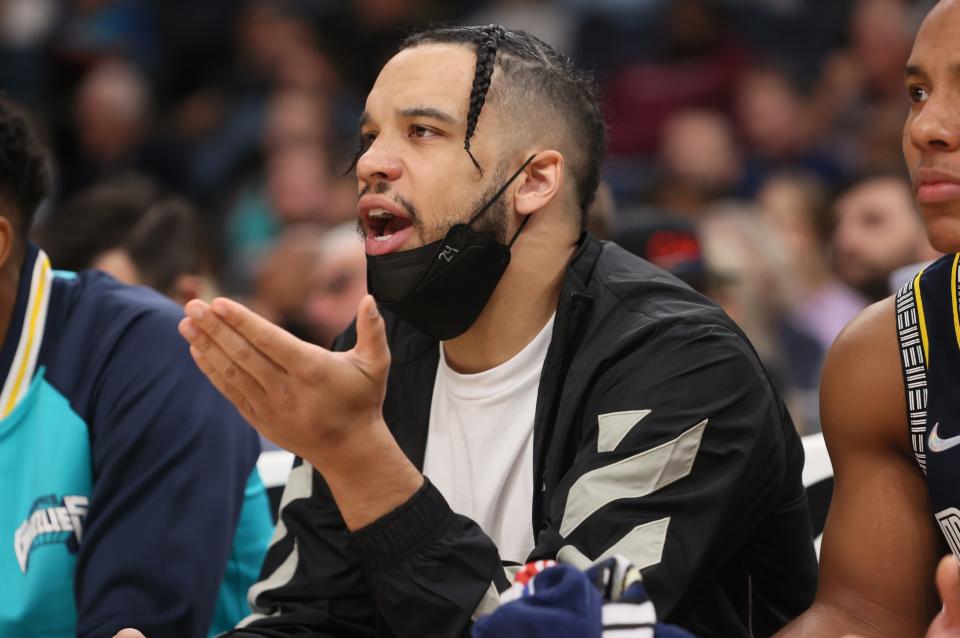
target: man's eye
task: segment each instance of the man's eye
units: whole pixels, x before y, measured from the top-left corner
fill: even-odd
[[[410,126],[410,135],[413,137],[424,138],[428,138],[436,136],[438,134],[434,131],[426,127],[417,125]]]
[[[925,102],[929,97],[929,93],[924,87],[913,85],[908,88],[908,92],[911,102],[918,103]]]
[[[361,134],[361,144],[364,149],[368,149],[373,143],[377,136],[376,133],[370,132]]]

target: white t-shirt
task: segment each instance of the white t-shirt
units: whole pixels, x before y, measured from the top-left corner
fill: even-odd
[[[441,343],[440,359],[433,393],[424,466],[424,473],[444,496],[453,510],[474,520],[497,545],[502,560],[523,564],[535,545],[532,527],[533,465],[533,429],[538,388],[543,365],[551,339],[554,320],[552,316],[537,336],[521,351],[508,361],[492,369],[474,374],[461,374],[450,368],[446,361]]]

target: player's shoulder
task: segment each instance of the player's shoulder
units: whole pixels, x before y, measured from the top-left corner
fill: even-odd
[[[145,315],[154,318],[176,321],[182,317],[182,310],[170,299],[151,289],[141,286],[134,286],[122,283],[105,273],[93,269],[76,273],[55,272],[55,285],[62,286],[71,298],[71,311],[74,315],[81,313],[105,319],[119,320]]]
[[[176,328],[183,315],[181,308],[164,296],[148,288],[123,284],[112,277],[101,272],[92,270],[78,273],[58,273],[53,284],[57,303],[54,311],[59,327],[72,343],[83,342],[97,350],[123,351],[129,346],[148,353],[167,349],[172,345],[183,345]]]
[[[905,450],[907,446],[907,421],[905,403],[904,376],[898,332],[896,297],[891,296],[866,308],[847,325],[830,348],[825,361],[821,385],[821,410],[825,435],[829,439],[887,446],[892,445]]]
[[[891,353],[896,354],[898,342],[896,328],[896,296],[891,296],[873,304],[864,309],[845,326],[832,345],[829,356],[846,360],[850,355],[867,356],[874,352],[881,357],[889,358]]]

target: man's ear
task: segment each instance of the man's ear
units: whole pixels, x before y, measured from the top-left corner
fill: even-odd
[[[527,215],[540,210],[549,204],[558,194],[564,182],[564,156],[559,152],[552,149],[538,152],[535,158],[525,169],[520,182],[515,191],[515,208],[518,213]]]
[[[0,215],[0,268],[3,268],[14,255],[17,241],[16,234],[12,221],[6,215]]]

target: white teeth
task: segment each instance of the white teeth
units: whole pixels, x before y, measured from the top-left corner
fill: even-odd
[[[387,217],[391,218],[395,216],[387,210],[381,209],[376,209],[368,211],[368,216],[375,219]]]
[[[392,233],[391,235],[387,235],[377,236],[373,237],[374,240],[380,242],[384,242],[388,240],[392,237]]]

